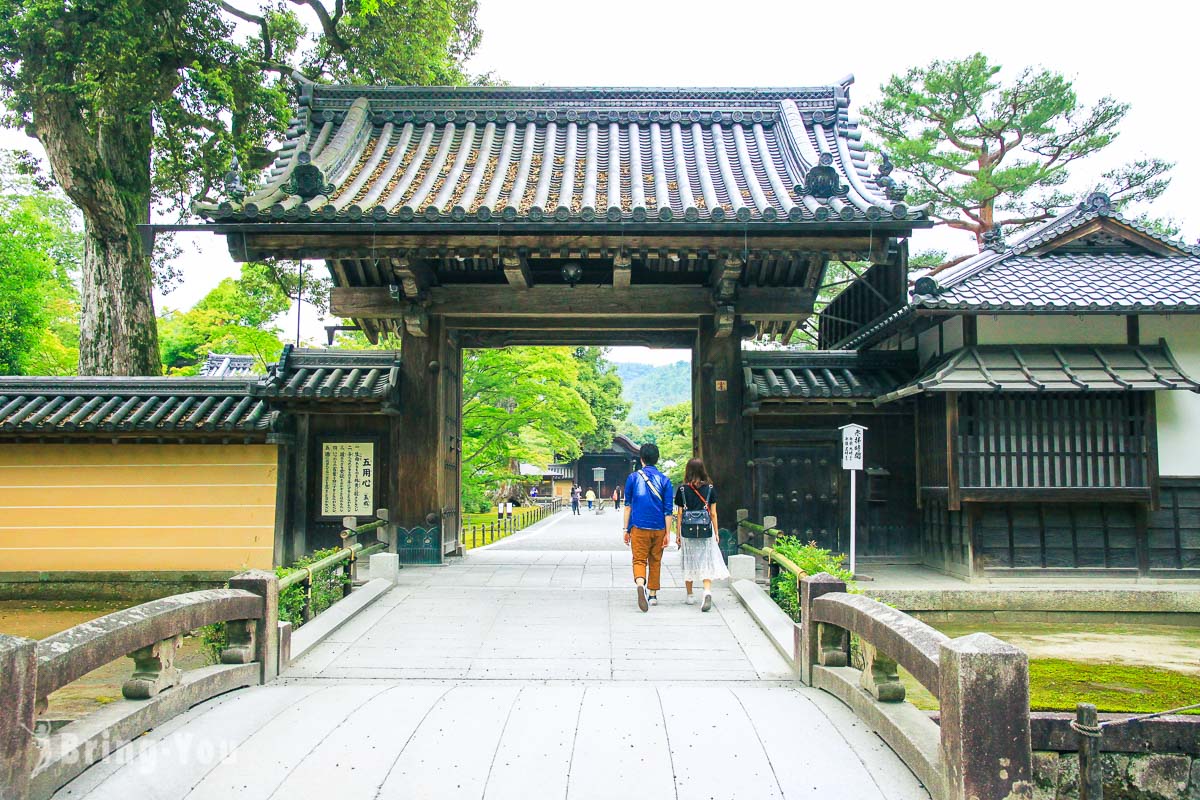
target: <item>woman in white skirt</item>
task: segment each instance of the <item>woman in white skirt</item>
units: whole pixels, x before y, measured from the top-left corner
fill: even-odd
[[[677,489],[674,500],[676,511],[676,528],[687,594],[685,603],[694,605],[693,585],[697,580],[703,583],[703,597],[701,611],[706,612],[712,608],[711,581],[729,578],[729,573],[719,548],[718,536],[717,495],[701,459],[693,458],[688,461],[685,470],[684,481]]]

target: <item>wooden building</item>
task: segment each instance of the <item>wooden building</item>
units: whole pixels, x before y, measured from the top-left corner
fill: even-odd
[[[789,89],[437,88],[346,86],[307,86],[275,163],[250,192],[231,174],[225,201],[199,209],[236,259],[324,259],[333,278],[332,310],[360,327],[373,341],[386,332],[402,338],[398,396],[401,430],[391,455],[392,483],[404,489],[387,500],[393,517],[403,528],[438,525],[442,541],[433,561],[458,549],[461,365],[463,348],[534,344],[633,344],[692,348],[696,442],[700,455],[730,465],[722,480],[723,501],[732,508],[749,502],[749,427],[742,413],[742,339],[755,336],[786,337],[810,316],[830,259],[861,260],[905,269],[905,236],[929,223],[923,210],[907,207],[896,184],[870,168],[849,104],[849,80],[838,85]]]
[[[752,421],[757,511],[776,514],[788,530],[844,551],[847,509],[846,483],[833,448],[838,426],[852,420],[868,426],[866,490],[860,496],[860,553],[870,560],[917,562],[965,577],[1099,573],[1110,575],[1177,577],[1200,576],[1200,396],[1200,335],[1200,255],[1195,248],[1157,235],[1119,216],[1106,196],[1095,193],[1077,207],[1005,244],[1000,240],[978,256],[908,283],[903,271],[876,264],[826,307],[819,324],[821,352],[794,355],[756,354],[745,359],[747,411]]]
[[[618,434],[614,437],[610,446],[603,450],[585,451],[576,459],[551,465],[551,469],[560,474],[571,476],[563,496],[569,499],[570,485],[578,484],[585,494],[590,488],[599,496],[611,497],[614,488],[622,487],[627,476],[639,466],[639,445],[626,436]],[[602,487],[595,479],[595,468],[605,469]],[[556,492],[560,485],[556,482]]]

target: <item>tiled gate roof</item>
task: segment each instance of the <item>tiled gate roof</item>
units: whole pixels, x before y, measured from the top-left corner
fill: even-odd
[[[524,222],[844,222],[925,220],[924,210],[908,208],[886,172],[871,174],[857,124],[849,117],[849,81],[835,86],[785,89],[451,88],[310,86],[275,163],[248,195],[234,183],[225,202],[199,206],[198,211],[216,221],[331,221]]]

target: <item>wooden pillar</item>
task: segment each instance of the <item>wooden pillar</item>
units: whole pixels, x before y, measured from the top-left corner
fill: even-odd
[[[457,535],[459,495],[458,478],[460,445],[461,353],[456,334],[448,330],[443,319],[435,316],[430,318],[423,335],[415,335],[406,329],[402,336],[401,350],[400,405],[403,417],[393,438],[394,475],[392,519],[398,529],[439,527],[446,542]],[[429,560],[440,560],[444,548],[436,541],[437,554]]]
[[[745,419],[742,414],[744,391],[741,358],[741,339],[736,335],[737,327],[735,322],[733,335],[718,335],[713,317],[701,318],[693,360],[693,417],[698,455],[703,459],[720,492],[719,507],[723,509],[750,508],[751,468],[747,440]]]
[[[291,532],[290,550],[287,561],[291,563],[305,555],[307,551],[307,528],[309,516],[309,492],[320,490],[310,486],[309,460],[311,445],[311,416],[307,413],[296,414],[296,442],[290,449],[292,465],[291,477],[292,497],[290,518]]]

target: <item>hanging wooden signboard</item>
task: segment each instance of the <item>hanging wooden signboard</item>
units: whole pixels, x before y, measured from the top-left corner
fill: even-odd
[[[371,516],[374,509],[374,489],[375,465],[374,442],[322,442],[321,479],[321,515],[334,517],[351,516]]]

